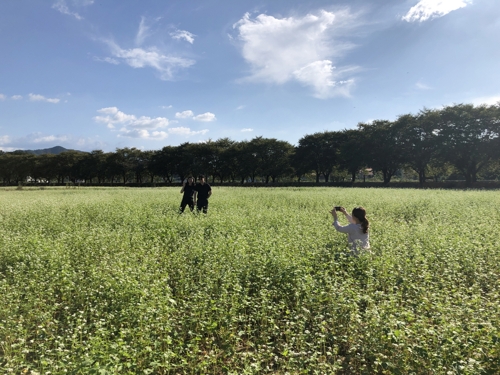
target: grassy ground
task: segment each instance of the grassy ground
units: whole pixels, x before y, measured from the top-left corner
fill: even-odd
[[[493,191],[443,191],[319,188],[214,188],[208,215],[178,214],[179,188],[134,189],[114,188],[0,190],[0,371],[17,374],[75,373],[102,374],[300,374],[500,374],[500,238],[498,234],[500,193]],[[328,210],[334,205],[366,207],[371,224],[372,253],[355,258],[345,256],[346,236],[334,231]]]

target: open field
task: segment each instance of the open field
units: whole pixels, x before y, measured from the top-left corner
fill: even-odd
[[[385,189],[297,188],[225,188],[214,188],[208,215],[177,214],[181,188],[132,189],[108,188],[0,190],[0,373],[27,374],[225,374],[499,374],[500,366],[500,192]],[[363,204],[371,222],[372,253],[357,258],[345,257],[346,237],[332,229],[329,209],[334,204],[351,208]]]

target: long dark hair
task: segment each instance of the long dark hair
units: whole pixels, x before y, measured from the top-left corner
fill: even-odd
[[[369,222],[367,218],[366,217],[366,210],[362,207],[355,207],[352,212],[352,216],[356,217],[360,222],[362,226],[363,233],[367,234],[369,227]]]

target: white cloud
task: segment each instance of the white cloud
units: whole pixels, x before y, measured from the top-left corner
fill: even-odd
[[[96,122],[105,123],[110,129],[114,128],[116,124],[120,125],[128,129],[138,129],[149,130],[153,129],[164,128],[169,125],[169,120],[164,117],[159,117],[153,118],[145,116],[137,117],[134,115],[125,114],[116,107],[108,107],[97,110],[104,116],[95,116],[94,119]]]
[[[168,109],[172,108],[172,105],[168,105],[170,106],[160,106],[160,108],[164,109]]]
[[[247,106],[243,105],[241,105],[237,107],[236,110],[241,110],[245,108]]]
[[[56,104],[57,103],[61,100],[57,98],[47,98],[42,95],[29,93],[29,100],[32,101],[42,101]]]
[[[12,98],[11,99],[15,100],[19,100],[23,98],[21,95],[14,95],[10,97]]]
[[[216,120],[215,114],[214,114],[210,112],[206,112],[206,113],[201,114],[193,117],[194,120],[204,122],[211,122]]]
[[[186,136],[190,136],[202,134],[206,134],[208,131],[208,129],[204,129],[199,131],[193,131],[188,128],[184,127],[175,127],[177,128],[172,128],[168,130],[169,134],[172,134]]]
[[[315,96],[323,98],[340,95],[348,96],[354,80],[344,78],[348,73],[352,73],[357,67],[336,69],[332,64],[354,46],[348,43],[340,42],[333,37],[348,34],[348,30],[357,26],[358,20],[346,10],[340,10],[335,13],[322,10],[317,14],[311,14],[301,17],[276,18],[262,13],[253,19],[247,14],[232,27],[238,30],[238,38],[241,44],[243,58],[251,65],[252,74],[244,80],[271,83],[282,84],[292,81],[296,81],[313,89]]]
[[[66,0],[59,0],[51,6],[53,7],[51,8],[55,9],[61,13],[64,14],[72,16],[73,16],[77,19],[80,20],[84,19],[78,13],[70,11],[65,1]]]
[[[119,137],[137,138],[141,139],[152,140],[161,140],[167,138],[168,134],[164,131],[149,131],[145,129],[132,129],[122,128],[120,131]]]
[[[72,16],[79,20],[83,19],[84,18],[77,13],[78,12],[71,11],[67,4],[66,0],[57,0],[52,6],[52,8],[60,12],[60,13]],[[71,2],[73,6],[82,7],[88,6],[93,4],[95,0],[71,0]]]
[[[314,88],[314,96],[321,98],[326,98],[333,95],[332,89],[336,88],[335,94],[349,96],[349,90],[355,81],[351,80],[342,80],[334,81],[334,68],[330,60],[325,60],[323,61],[316,61],[302,68],[293,72],[294,76],[298,81],[311,86]]]
[[[208,129],[198,131],[194,131],[189,128],[183,127],[177,127],[175,128],[171,128],[164,131],[150,131],[143,129],[132,129],[132,130],[124,128],[120,129],[119,137],[138,138],[148,140],[161,140],[165,139],[170,135],[176,135],[188,137],[196,135],[200,135],[208,133]]]
[[[2,136],[0,136],[0,145],[5,145],[10,143],[11,141],[11,140],[10,136],[6,135]]]
[[[499,103],[500,103],[500,95],[496,95],[498,96],[479,97],[472,99],[471,102],[476,106],[484,104],[489,105],[495,105]]]
[[[422,22],[431,19],[441,17],[453,11],[467,6],[467,5],[472,3],[472,0],[421,0],[414,6],[410,9],[406,15],[402,17],[402,20],[409,22],[416,22],[414,21]]]
[[[105,62],[116,65],[119,65],[120,63],[119,61],[113,58],[109,57],[102,58],[94,56],[94,60],[100,62]]]
[[[194,115],[193,111],[189,110],[188,110],[181,112],[177,112],[175,115],[176,118],[180,118],[182,119],[186,118],[190,118],[194,117]]]
[[[65,135],[59,136],[52,135],[44,136],[36,134],[35,133],[35,137],[30,141],[33,143],[55,143],[59,142],[59,143],[63,142],[67,142],[69,139],[69,137]]]
[[[244,128],[240,130],[242,131],[240,132],[251,132],[254,130],[251,128]]]
[[[128,49],[123,49],[114,42],[108,39],[106,42],[111,49],[111,52],[115,58],[121,59],[130,66],[134,68],[139,68],[150,67],[159,71],[161,80],[172,80],[176,71],[180,69],[187,68],[193,65],[196,61],[189,59],[163,54],[155,47],[151,47],[147,49],[138,48]]]
[[[0,94],[0,100],[5,100],[6,98],[7,97],[3,94]]]
[[[430,90],[433,88],[425,84],[420,81],[415,84],[415,86],[416,88],[422,90]]]
[[[141,45],[144,41],[150,34],[150,28],[146,23],[145,17],[141,17],[141,22],[140,22],[138,31],[136,36],[136,40],[135,40],[137,45]]]
[[[94,117],[94,120],[99,123],[104,123],[110,129],[114,129],[119,125],[118,136],[121,137],[136,138],[150,140],[161,140],[166,138],[171,134],[190,136],[200,134],[205,134],[208,130],[193,131],[185,127],[179,127],[162,130],[161,129],[167,128],[170,122],[167,118],[161,117],[152,118],[145,116],[138,117],[134,115],[126,114],[115,107],[107,107],[99,110],[100,115]]]
[[[194,38],[196,35],[184,30],[177,30],[169,34],[174,39],[179,40],[183,39],[192,44],[194,43]]]
[[[175,115],[176,118],[183,119],[191,118],[196,121],[207,122],[211,122],[216,120],[216,117],[214,113],[208,112],[201,114],[195,116],[192,110],[187,110],[182,112],[177,112]]]

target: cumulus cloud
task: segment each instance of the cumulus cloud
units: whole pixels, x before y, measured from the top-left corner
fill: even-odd
[[[172,134],[184,136],[189,136],[206,134],[208,131],[208,129],[205,129],[197,131],[192,131],[191,129],[184,127],[175,127],[177,128],[173,128],[169,129],[169,133]]]
[[[189,110],[188,110],[181,112],[177,112],[175,115],[176,118],[180,118],[182,119],[186,118],[190,118],[194,117],[194,115],[193,111]]]
[[[15,100],[21,100],[23,97],[20,95],[14,95],[10,97],[12,98],[10,99]]]
[[[207,122],[211,122],[216,120],[215,114],[214,114],[210,112],[207,112],[193,117],[193,118],[196,121]]]
[[[253,130],[253,128],[245,128],[241,129],[241,132],[252,132]]]
[[[47,98],[42,95],[29,93],[29,100],[32,101],[42,101],[51,103],[55,104],[59,103],[60,99],[56,98]]]
[[[107,107],[98,110],[100,115],[93,117],[96,122],[106,124],[108,128],[113,129],[120,127],[118,131],[118,137],[139,138],[149,140],[161,140],[166,138],[171,134],[187,136],[201,134],[205,134],[209,130],[192,131],[190,128],[180,127],[164,129],[169,126],[170,122],[167,118],[163,117],[152,118],[147,116],[138,117],[134,115],[124,113],[116,107]]]
[[[196,121],[207,122],[211,122],[216,120],[215,114],[208,112],[201,114],[195,116],[192,110],[188,110],[181,112],[177,112],[174,117],[181,119],[185,119],[189,118],[194,120]]]
[[[200,135],[208,133],[208,129],[198,131],[194,131],[188,128],[184,127],[177,127],[175,128],[170,128],[165,131],[150,131],[143,129],[132,129],[132,130],[124,128],[120,130],[119,137],[138,138],[148,140],[162,140],[166,138],[170,135],[176,135],[188,137],[196,135]]]
[[[159,117],[153,118],[146,116],[137,117],[134,115],[126,114],[118,109],[117,107],[107,107],[97,111],[102,115],[94,116],[94,121],[106,124],[110,128],[115,128],[116,124],[128,129],[136,129],[149,130],[168,127],[170,121],[164,117]]]
[[[5,100],[6,98],[7,97],[3,94],[0,94],[0,100]]]
[[[182,40],[183,39],[191,44],[195,43],[194,42],[194,38],[196,35],[184,30],[174,30],[176,31],[170,33],[170,36],[174,39],[178,40]]]
[[[354,79],[344,80],[334,80],[335,75],[339,76],[339,72],[334,72],[335,67],[333,66],[331,61],[327,60],[322,61],[316,61],[293,72],[296,79],[301,82],[314,88],[315,96],[319,98],[326,98],[331,96],[332,90],[336,89],[335,93],[344,96],[349,96],[349,89],[354,83]],[[344,71],[350,70],[349,68]]]
[[[325,98],[340,95],[349,96],[349,89],[354,85],[354,79],[347,77],[358,67],[346,67],[338,69],[332,64],[353,47],[350,43],[340,42],[336,36],[347,35],[349,29],[355,27],[358,23],[357,19],[346,10],[340,10],[335,13],[322,10],[316,14],[308,14],[302,17],[276,18],[272,16],[261,14],[252,19],[248,13],[232,27],[238,31],[238,38],[243,56],[250,66],[253,73],[244,80],[282,84],[292,81],[298,82],[313,89],[314,95],[320,98]]]
[[[151,131],[144,129],[132,129],[122,128],[119,133],[117,137],[138,138],[148,140],[162,140],[168,137],[168,133],[164,131]]]
[[[33,143],[55,143],[59,142],[59,143],[63,142],[67,142],[69,140],[69,136],[65,135],[60,136],[50,135],[44,136],[37,133],[38,134],[34,134],[34,138],[30,141]]]
[[[414,6],[408,11],[406,15],[402,17],[402,20],[409,22],[422,22],[431,19],[441,17],[453,11],[467,6],[472,3],[472,0],[421,0]]]
[[[117,44],[110,40],[104,41],[109,45],[112,54],[115,60],[124,62],[134,68],[141,68],[150,67],[156,70],[160,73],[160,79],[165,80],[172,80],[176,71],[187,68],[193,65],[195,61],[190,59],[169,55],[162,54],[156,47],[150,47],[146,49],[141,48],[123,49]],[[113,63],[112,61],[106,61]]]

